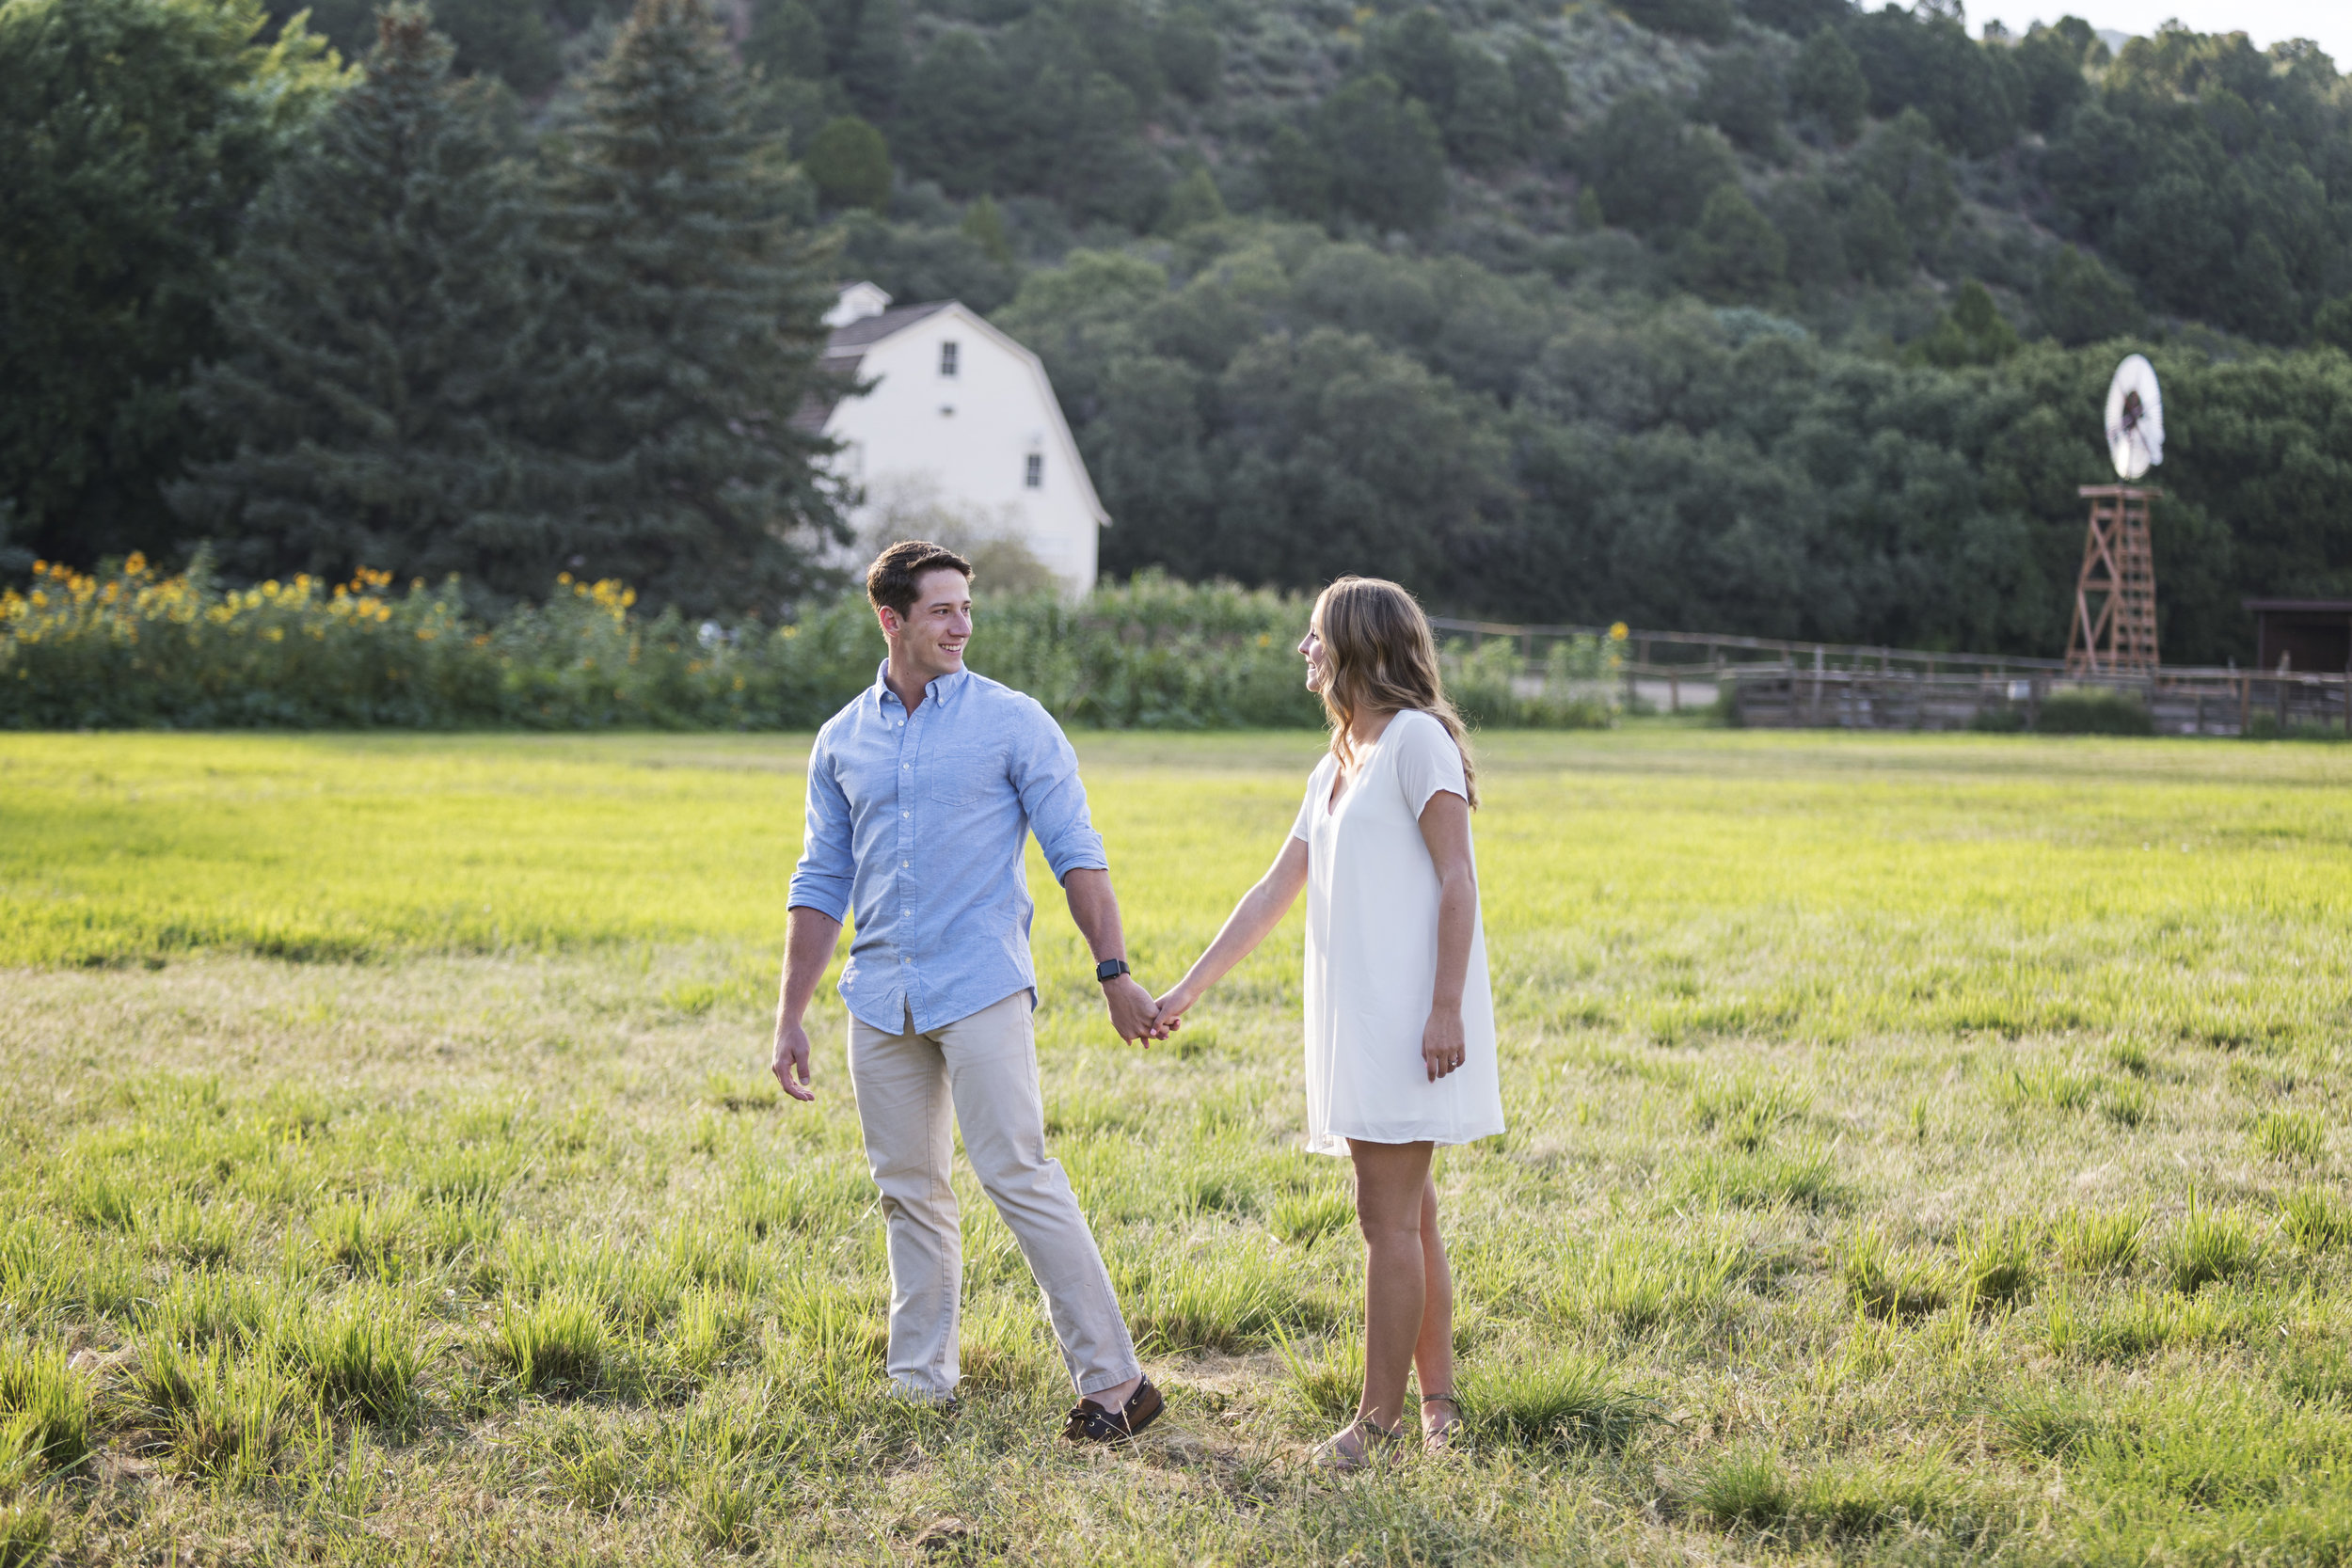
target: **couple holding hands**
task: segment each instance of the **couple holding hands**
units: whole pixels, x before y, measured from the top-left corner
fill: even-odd
[[[1319,1465],[1354,1470],[1402,1438],[1408,1372],[1418,1370],[1423,1443],[1443,1448],[1460,1418],[1453,1398],[1452,1295],[1432,1172],[1434,1148],[1500,1133],[1504,1126],[1470,830],[1477,791],[1461,722],[1441,689],[1435,639],[1416,602],[1395,583],[1346,577],[1324,590],[1299,650],[1332,726],[1331,748],[1313,771],[1289,839],[1183,980],[1156,1000],[1128,972],[1118,908],[1070,743],[1036,701],[963,669],[973,626],[969,562],[929,542],[900,542],[874,561],[866,586],[890,650],[877,680],[820,730],[809,758],[804,848],[792,880],[772,1068],[789,1096],[813,1101],[803,1012],[852,911],[856,935],[839,986],[850,1013],[848,1060],[870,1168],[882,1198],[891,1276],[887,1372],[907,1398],[947,1403],[959,1385],[960,1227],[951,1178],[951,1113],[978,1181],[1012,1232],[1041,1290],[1078,1397],[1064,1435],[1101,1443],[1134,1436],[1159,1416],[1164,1399],[1142,1370],[1104,1265],[1061,1166],[1047,1155],[1034,1042],[1025,840],[1033,832],[1093,955],[1112,1022],[1123,1040],[1165,1039],[1201,995],[1273,930],[1303,889],[1309,896],[1304,963],[1308,1148],[1352,1159],[1365,1245],[1365,1382],[1356,1418],[1315,1450]]]

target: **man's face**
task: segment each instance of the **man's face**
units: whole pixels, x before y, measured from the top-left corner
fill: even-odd
[[[904,618],[887,608],[881,611],[883,628],[899,657],[930,678],[955,673],[962,668],[963,652],[972,631],[972,603],[967,578],[951,568],[938,568],[927,573],[917,581],[915,598]]]

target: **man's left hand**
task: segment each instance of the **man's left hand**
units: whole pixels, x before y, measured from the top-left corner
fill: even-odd
[[[1119,974],[1104,985],[1104,999],[1113,1025],[1123,1041],[1166,1039],[1169,1031],[1159,1024],[1157,1006],[1148,990],[1130,974]]]

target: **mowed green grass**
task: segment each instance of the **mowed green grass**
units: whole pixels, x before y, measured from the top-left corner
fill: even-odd
[[[965,1176],[967,1402],[953,1418],[898,1406],[878,1388],[886,1271],[828,993],[818,1008],[819,1104],[785,1106],[762,1074],[805,742],[746,737],[0,737],[0,1562],[60,1560],[1387,1562],[1633,1560],[2341,1562],[2352,1558],[2352,1201],[2343,1181],[2352,997],[2352,751],[2314,746],[1751,735],[1664,729],[1486,739],[1478,839],[1512,1132],[1441,1159],[1474,1452],[1333,1484],[1300,1464],[1348,1401],[1358,1267],[1343,1164],[1298,1153],[1296,921],[1152,1053],[1110,1037],[1075,934],[1033,859],[1048,1127],[1090,1214],[1171,1413],[1132,1453],[1073,1452],[1053,1436],[1068,1390],[1012,1239]],[[1280,844],[1318,742],[1293,736],[1077,737],[1144,978],[1171,981]]]

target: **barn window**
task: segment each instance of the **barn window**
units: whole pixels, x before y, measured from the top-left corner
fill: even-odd
[[[939,374],[944,378],[956,378],[959,372],[959,345],[957,341],[947,341],[941,343]]]
[[[1042,454],[1034,452],[1025,455],[1024,486],[1032,489],[1042,488]]]

